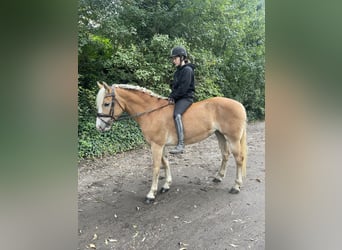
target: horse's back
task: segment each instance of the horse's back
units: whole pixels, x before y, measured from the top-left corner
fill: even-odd
[[[188,143],[193,143],[204,139],[218,130],[220,132],[229,138],[234,140],[240,137],[246,123],[246,114],[244,106],[239,102],[232,99],[221,97],[215,97],[207,99],[192,104],[184,114],[184,120],[183,118],[186,141]]]
[[[190,107],[192,111],[189,112],[204,112],[208,114],[212,114],[216,116],[224,117],[227,116],[227,118],[233,119],[239,119],[246,120],[246,112],[244,106],[239,102],[233,99],[228,98],[224,97],[213,97],[195,103]]]

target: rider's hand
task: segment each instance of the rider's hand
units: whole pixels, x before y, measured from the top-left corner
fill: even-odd
[[[169,97],[168,100],[169,104],[174,104],[175,103],[174,99]]]

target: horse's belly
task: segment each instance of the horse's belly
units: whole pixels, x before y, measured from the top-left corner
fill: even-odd
[[[202,132],[194,131],[188,132],[188,134],[185,130],[185,144],[191,144],[199,142],[207,138],[215,132],[215,130],[208,130],[206,131],[200,131]]]

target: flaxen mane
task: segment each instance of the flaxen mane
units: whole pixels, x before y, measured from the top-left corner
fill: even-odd
[[[155,97],[159,99],[167,99],[167,97],[162,96],[155,93],[154,92],[143,87],[133,85],[125,84],[114,84],[115,87],[123,88],[124,89],[135,90],[149,95]]]

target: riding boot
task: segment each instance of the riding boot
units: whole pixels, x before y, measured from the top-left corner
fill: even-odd
[[[174,149],[169,151],[172,154],[176,154],[183,153],[184,149],[184,133],[182,121],[181,116],[179,113],[175,118],[175,123],[178,136],[178,144]]]

